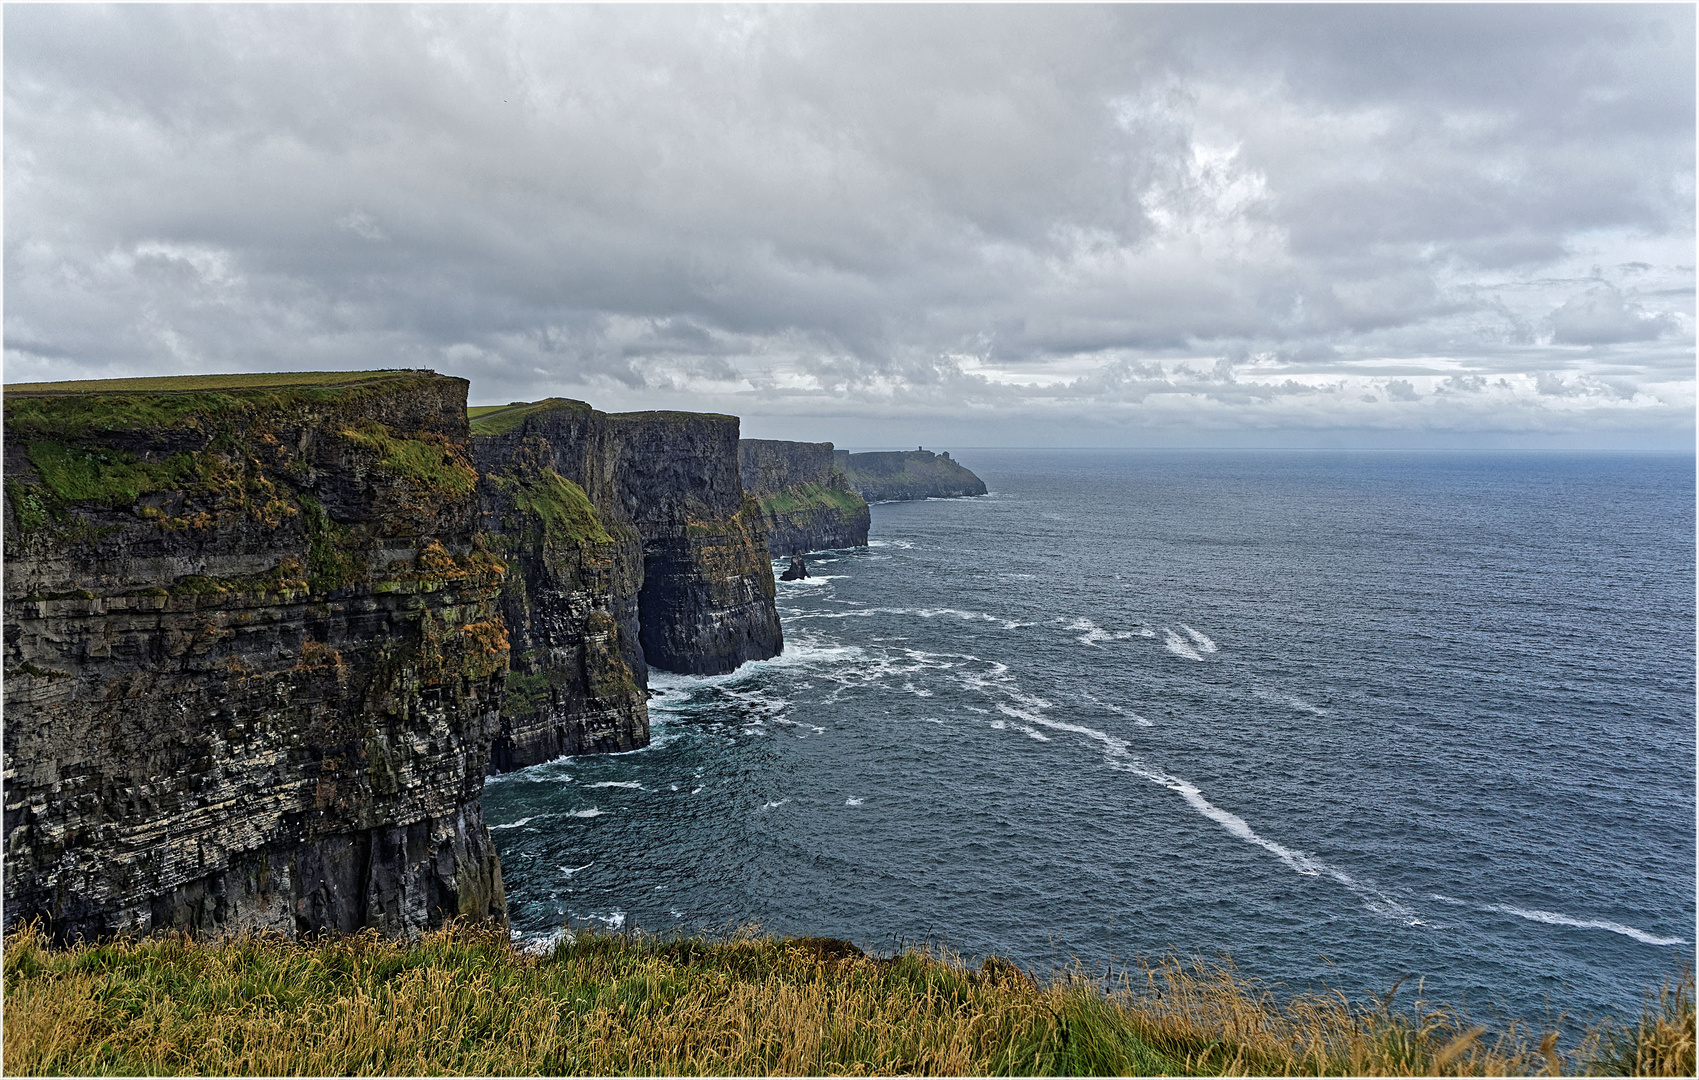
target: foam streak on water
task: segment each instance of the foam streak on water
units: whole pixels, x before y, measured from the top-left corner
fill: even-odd
[[[994,950],[1036,968],[1164,952],[1233,954],[1242,971],[1298,987],[1328,984],[1358,995],[1419,974],[1430,1000],[1502,1001],[1513,1014],[1634,1012],[1646,987],[1669,975],[1694,936],[1693,471],[1692,459],[1435,455],[985,454],[969,464],[992,484],[995,498],[877,505],[871,548],[810,555],[811,580],[778,593],[786,653],[714,678],[652,673],[652,746],[636,753],[549,763],[493,781],[484,795],[517,933],[536,942],[571,925],[724,929],[755,921],[772,932],[847,937],[873,949],[937,935],[970,957]]]

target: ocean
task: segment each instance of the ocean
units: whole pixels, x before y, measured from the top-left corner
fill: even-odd
[[[652,746],[629,754],[563,759],[490,780],[484,806],[499,848],[515,934],[535,942],[569,925],[653,931],[738,928],[847,938],[872,951],[940,944],[971,959],[993,952],[1042,973],[1068,965],[1115,976],[1140,957],[1229,955],[1242,973],[1301,990],[1334,986],[1355,999],[1411,976],[1401,994],[1464,1004],[1481,1017],[1579,1020],[1637,1012],[1643,992],[1693,960],[1695,934],[1695,463],[1693,457],[1589,454],[958,450],[992,490],[988,497],[875,505],[869,547],[810,557],[811,578],[777,586],[785,653],[719,678],[653,674]]]

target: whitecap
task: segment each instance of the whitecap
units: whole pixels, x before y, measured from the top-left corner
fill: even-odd
[[[851,797],[846,799],[845,805],[852,807],[862,805],[864,801],[862,798]]]
[[[503,824],[488,826],[492,831],[496,830],[516,828],[527,824],[535,818],[532,816],[528,816],[512,822]]]
[[[1218,651],[1218,646],[1206,635],[1182,623],[1181,627],[1203,653],[1213,653]]]
[[[620,788],[642,790],[643,786],[640,782],[630,781],[603,781],[588,785],[592,788]]]
[[[591,818],[599,816],[604,812],[597,808],[590,808],[588,809],[570,812],[567,816],[578,818]]]
[[[594,865],[593,862],[576,867],[560,867],[564,876],[570,877],[577,873]]]
[[[1586,929],[1600,929],[1620,934],[1649,945],[1662,946],[1687,944],[1687,940],[1677,937],[1660,937],[1634,927],[1608,920],[1595,920],[1581,919],[1561,913],[1517,908],[1511,905],[1486,905],[1486,910],[1503,913],[1542,923]]]
[[[1201,662],[1203,657],[1186,640],[1169,628],[1164,627],[1165,645],[1170,652],[1178,656]]]
[[[760,808],[761,812],[771,809],[784,805],[790,800],[787,798],[775,801],[769,801],[763,804]]]

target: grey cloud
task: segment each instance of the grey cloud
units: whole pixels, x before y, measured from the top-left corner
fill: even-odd
[[[21,6],[6,12],[6,360],[10,379],[237,368],[427,365],[469,376],[481,401],[571,392],[625,408],[651,403],[777,416],[974,403],[989,422],[1058,423],[1058,402],[1113,426],[1140,403],[1213,424],[1358,426],[1382,381],[1434,374],[1459,394],[1420,394],[1429,425],[1524,424],[1546,404],[1621,401],[1679,416],[1692,399],[1693,12],[1681,7],[778,7]],[[1582,397],[1538,393],[1534,371],[1615,389]]]
[[[1628,300],[1613,286],[1607,284],[1594,287],[1565,301],[1550,317],[1554,339],[1562,344],[1603,345],[1654,340],[1672,327],[1672,319],[1648,313],[1638,304]]]

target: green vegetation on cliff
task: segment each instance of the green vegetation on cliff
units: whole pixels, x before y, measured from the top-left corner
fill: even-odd
[[[521,513],[533,517],[540,526],[546,543],[552,546],[612,543],[612,539],[587,495],[579,485],[563,477],[553,468],[523,468],[504,475],[491,475],[486,478],[499,490],[509,497]]]
[[[1692,977],[1652,1001],[1636,1025],[1605,1025],[1569,1052],[1517,1026],[1496,1037],[1458,1012],[1417,1002],[1351,1005],[1340,995],[1301,995],[1283,1002],[1223,964],[1157,963],[1109,987],[1076,971],[1040,983],[997,958],[973,970],[950,957],[915,952],[878,959],[836,940],[749,938],[726,940],[585,937],[565,941],[544,955],[519,955],[501,929],[460,926],[402,943],[367,934],[302,945],[261,937],[205,945],[177,936],[56,950],[27,928],[6,939],[4,1069],[9,1074],[809,1075],[818,1074],[1058,1075],[1257,1074],[1478,1075],[1583,1072],[1692,1075],[1694,1065]]]
[[[586,412],[592,411],[588,403],[562,398],[549,398],[534,402],[515,402],[505,406],[482,406],[470,407],[466,410],[474,436],[497,436],[506,434],[519,426],[527,417],[558,409]]]
[[[320,404],[352,398],[376,387],[393,388],[399,383],[436,380],[442,377],[426,371],[399,370],[389,371],[213,375],[9,384],[4,387],[5,424],[14,436],[72,438],[112,431],[160,431],[236,419],[301,404]]]
[[[777,492],[757,497],[761,510],[770,517],[828,510],[835,510],[850,515],[866,508],[866,502],[858,494],[845,488],[809,483],[787,488]]]

